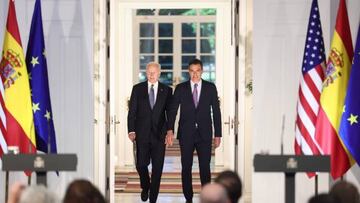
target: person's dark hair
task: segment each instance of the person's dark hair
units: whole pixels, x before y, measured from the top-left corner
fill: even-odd
[[[237,203],[240,198],[242,194],[242,185],[241,180],[237,173],[236,173],[232,171],[228,170],[222,172],[216,177],[215,182],[220,184],[224,186],[230,199],[232,203]]]
[[[328,194],[324,193],[322,194],[321,194],[314,196],[309,199],[308,203],[339,203],[339,202],[338,198],[334,197],[335,196]]]
[[[356,187],[352,183],[345,181],[338,181],[338,182],[334,184],[329,193],[332,195],[337,197],[340,201],[339,203],[360,203],[360,199],[358,191]]]
[[[106,201],[104,197],[101,193],[92,183],[87,180],[81,180],[76,180],[71,183],[68,187],[65,194],[63,203],[106,203]]]
[[[201,60],[194,58],[196,59],[191,60],[188,65],[189,69],[191,65],[200,65],[201,67],[201,71],[203,68],[203,64]]]

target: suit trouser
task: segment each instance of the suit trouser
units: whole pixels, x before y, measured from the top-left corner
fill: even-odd
[[[144,191],[150,190],[150,194],[149,196],[150,202],[156,202],[158,196],[161,178],[163,168],[165,152],[165,146],[164,142],[159,140],[151,133],[151,138],[149,142],[137,142],[137,159],[136,168],[140,177],[140,181],[141,187]],[[152,166],[151,181],[149,175],[148,166],[150,163],[150,159]]]
[[[210,165],[211,157],[211,144],[212,144],[211,140],[207,142],[201,139],[200,135],[197,130],[194,135],[192,140],[180,141],[181,158],[182,170],[182,186],[184,195],[187,200],[192,200],[193,196],[192,177],[193,153],[196,148],[199,163],[200,175],[201,184],[202,186],[211,181]]]

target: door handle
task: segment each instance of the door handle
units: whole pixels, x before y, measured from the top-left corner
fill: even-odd
[[[120,125],[120,121],[118,120],[117,119],[115,114],[114,116],[112,116],[111,124],[113,125],[113,130],[115,136],[116,134],[116,128],[119,123]]]
[[[228,125],[228,133],[230,136],[230,130],[234,128],[234,120],[229,117],[231,116],[228,116],[228,120],[225,122],[223,123],[226,125]]]

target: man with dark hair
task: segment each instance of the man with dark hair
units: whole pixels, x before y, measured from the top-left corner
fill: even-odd
[[[242,194],[242,185],[241,180],[237,173],[228,170],[220,173],[215,180],[215,182],[220,184],[226,189],[228,196],[232,203],[237,203],[240,198]]]
[[[192,202],[193,195],[192,178],[193,153],[196,148],[199,164],[201,185],[203,186],[211,181],[210,165],[213,136],[213,125],[214,127],[214,141],[215,147],[219,147],[222,135],[221,128],[221,114],[216,86],[212,83],[206,81],[201,78],[203,71],[203,63],[198,59],[194,59],[189,64],[188,70],[190,76],[190,80],[177,85],[173,97],[171,104],[169,116],[169,129],[173,131],[177,112],[180,105],[180,116],[177,134],[179,140],[181,155],[182,173],[182,182],[183,192],[187,202]],[[172,143],[172,135],[170,132],[171,141]]]

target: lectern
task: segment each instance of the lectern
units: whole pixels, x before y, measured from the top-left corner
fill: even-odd
[[[266,155],[256,154],[254,157],[254,166],[255,172],[281,172],[285,173],[285,203],[295,203],[295,174],[298,172],[330,172],[330,156],[308,156],[286,155]]]
[[[47,185],[47,180],[46,173],[49,171],[76,171],[77,162],[77,158],[76,154],[4,154],[2,157],[2,171],[32,171],[36,172],[37,176],[37,184],[42,184]]]

